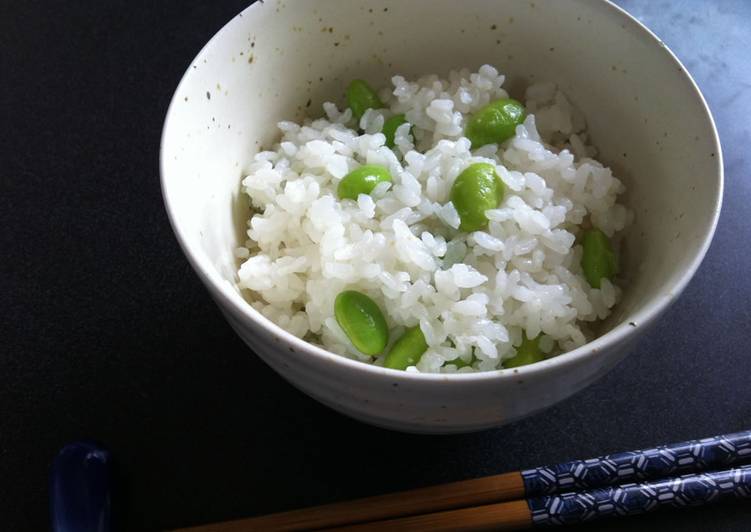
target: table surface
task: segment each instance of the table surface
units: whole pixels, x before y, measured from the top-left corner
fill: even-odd
[[[751,428],[751,399],[749,346],[751,278],[750,224],[751,3],[743,0],[721,2],[624,0],[617,2],[648,25],[675,51],[702,88],[717,121],[725,156],[726,196],[716,236],[702,267],[677,303],[617,369],[576,396],[532,418],[482,433],[444,437],[404,435],[367,426],[333,412],[294,389],[250,353],[230,329],[181,254],[163,209],[158,178],[158,150],[162,121],[172,93],[186,66],[210,36],[246,4],[243,0],[208,2],[175,0],[86,2],[28,0],[0,6],[1,191],[0,196],[0,335],[0,522],[6,530],[47,529],[47,471],[54,453],[67,442],[87,436],[105,442],[117,456],[119,489],[115,507],[122,530],[140,530],[183,526],[284,510],[686,439]],[[739,503],[682,512],[666,512],[608,523],[614,531],[643,527],[685,531],[748,530],[751,506]]]

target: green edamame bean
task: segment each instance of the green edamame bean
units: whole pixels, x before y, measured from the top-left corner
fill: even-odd
[[[387,168],[380,165],[364,165],[347,174],[340,182],[337,189],[337,192],[340,199],[350,199],[357,200],[358,194],[370,194],[377,184],[384,182],[391,182],[392,178]]]
[[[524,106],[516,100],[509,98],[505,98],[490,103],[475,113],[470,119],[465,130],[465,135],[471,142],[472,149],[476,149],[487,144],[495,143],[499,144],[514,136],[516,127],[524,121],[526,114]]]
[[[494,165],[487,163],[475,163],[466,168],[456,179],[451,189],[450,198],[460,217],[461,222],[460,229],[466,232],[476,231],[484,227],[488,221],[485,215],[486,210],[497,208],[503,199],[504,191],[504,185],[496,173]]]
[[[386,120],[383,126],[382,131],[386,138],[386,142],[385,145],[390,148],[394,147],[395,138],[395,134],[398,127],[408,122],[407,121],[404,114],[397,114]]]
[[[535,338],[530,340],[527,336],[525,331],[523,334],[522,342],[518,348],[517,346],[517,354],[512,358],[504,361],[503,366],[505,368],[512,368],[530,364],[543,360],[546,357],[539,347],[539,342],[541,335],[536,336]]]
[[[346,96],[348,104],[352,111],[355,118],[359,120],[368,108],[378,109],[384,107],[376,93],[364,80],[356,79],[351,82],[346,91]]]
[[[446,362],[446,365],[452,364],[458,369],[466,367],[472,366],[477,359],[475,355],[474,347],[472,349],[472,353],[469,362],[465,362],[461,357],[457,357],[457,358],[451,361]],[[449,344],[453,349],[457,346],[450,337],[448,340]]]
[[[587,231],[583,234],[582,241],[583,252],[581,260],[581,265],[586,279],[592,288],[601,288],[601,278],[613,279],[618,269],[617,261],[610,242],[607,236],[600,229],[592,229]]]
[[[458,370],[459,369],[466,367],[472,366],[472,365],[476,360],[475,356],[473,355],[470,360],[469,362],[465,362],[462,358],[457,358],[454,360],[448,362],[445,364],[452,364],[456,366]]]
[[[385,367],[393,369],[399,369],[403,370],[418,363],[422,354],[426,351],[428,347],[423,334],[419,326],[415,326],[406,330],[404,334],[396,341],[387,355],[384,362]]]
[[[356,291],[349,290],[342,292],[336,297],[334,305],[335,317],[338,323],[354,346],[364,354],[374,356],[382,352],[388,342],[389,332],[384,316],[378,306],[371,298],[364,294]]]

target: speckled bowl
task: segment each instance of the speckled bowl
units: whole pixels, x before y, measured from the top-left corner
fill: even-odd
[[[229,22],[194,59],[176,91],[164,124],[161,157],[162,188],[167,211],[183,250],[233,328],[262,359],[295,386],[330,407],[368,423],[404,431],[443,433],[472,431],[500,425],[546,408],[588,385],[618,363],[647,326],[661,314],[688,283],[708,248],[719,215],[723,183],[720,145],[710,112],[693,80],[665,45],[635,20],[611,3],[588,0],[480,0],[340,1],[332,0],[280,1],[257,2]],[[307,112],[318,113],[323,100],[341,100],[344,85],[359,76],[380,87],[395,73],[413,76],[463,67],[476,68],[491,62],[509,76],[507,83],[514,95],[530,80],[555,80],[585,114],[600,157],[628,184],[626,200],[637,216],[626,237],[624,270],[629,278],[623,298],[600,337],[575,351],[526,367],[475,374],[444,375],[412,374],[371,366],[337,356],[295,338],[260,315],[245,301],[236,286],[234,248],[243,241],[247,213],[238,197],[242,172],[260,146],[269,146],[277,136],[276,121],[301,119]]]

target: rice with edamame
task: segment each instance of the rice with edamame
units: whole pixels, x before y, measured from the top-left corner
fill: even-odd
[[[616,200],[625,188],[609,169],[593,159],[597,151],[589,145],[583,117],[553,83],[531,85],[525,92],[525,112],[510,128],[510,140],[470,148],[469,131],[493,102],[507,101],[503,75],[487,64],[474,73],[464,70],[450,73],[447,80],[431,75],[412,81],[394,75],[391,86],[369,96],[358,121],[351,109],[324,103],[325,118],[307,120],[302,124],[280,121],[281,141],[270,150],[256,154],[241,188],[251,198],[252,212],[248,225],[246,247],[238,249],[240,287],[249,290],[251,303],[259,312],[293,334],[339,354],[362,361],[420,372],[460,372],[485,371],[528,363],[579,347],[591,339],[591,324],[608,316],[621,293],[613,281],[615,262],[609,242],[629,223],[631,213]],[[483,227],[466,233],[460,212],[457,177],[466,171],[473,186],[465,210],[474,208],[479,181],[472,181],[472,167],[495,174],[501,195],[489,196],[491,209],[479,213]],[[363,293],[379,307],[388,326],[387,338],[354,338],[361,323],[339,323],[357,314],[358,308],[343,308],[335,315],[338,294]],[[606,249],[587,251],[587,257],[611,253],[585,273],[582,266],[582,233],[596,227],[602,238],[591,238]],[[368,183],[347,175],[366,164],[380,166],[387,177],[370,176]],[[362,353],[354,344],[383,346],[383,351],[372,356]],[[400,362],[386,362],[392,346],[404,336],[398,347]],[[352,83],[350,99],[368,90]],[[385,146],[384,123],[392,148]],[[409,338],[420,352],[410,353]]]

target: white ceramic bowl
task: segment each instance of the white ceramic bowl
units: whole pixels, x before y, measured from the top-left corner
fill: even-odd
[[[161,156],[162,187],[167,210],[182,249],[234,329],[262,359],[295,386],[330,407],[365,422],[404,431],[444,433],[472,431],[500,425],[548,407],[588,385],[618,363],[647,326],[677,297],[694,273],[709,246],[719,214],[723,184],[720,146],[712,117],[696,85],[680,63],[659,39],[614,4],[593,0],[468,0],[379,0],[268,0],[252,5],[227,24],[196,57],[177,88],[164,125]],[[623,299],[605,326],[606,333],[575,351],[526,367],[475,374],[438,375],[406,373],[354,362],[303,342],[271,323],[248,305],[236,287],[234,248],[243,241],[247,212],[238,200],[242,173],[256,151],[277,139],[276,121],[301,119],[307,111],[319,114],[324,100],[342,100],[343,89],[351,78],[366,78],[375,86],[385,85],[394,73],[412,76],[463,67],[475,68],[489,62],[507,74],[512,95],[529,80],[555,80],[584,113],[601,158],[627,183],[626,201],[637,216],[626,237],[623,268],[628,278]]]

